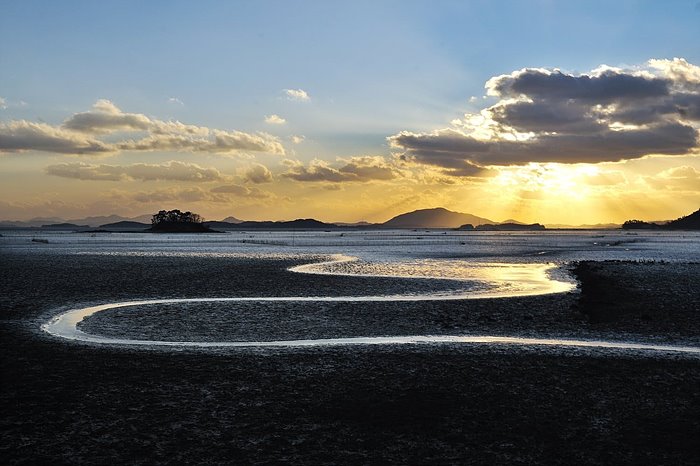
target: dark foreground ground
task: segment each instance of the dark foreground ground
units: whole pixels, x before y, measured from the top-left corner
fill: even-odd
[[[41,335],[36,327],[59,308],[86,303],[150,297],[371,294],[383,289],[393,292],[420,291],[421,284],[411,281],[294,274],[283,270],[296,262],[200,258],[17,254],[0,251],[0,355],[2,374],[0,397],[0,457],[4,464],[124,463],[135,464],[227,463],[244,464],[492,463],[627,464],[698,464],[700,460],[700,359],[674,356],[642,357],[637,354],[451,345],[363,347],[300,350],[170,351],[99,347],[61,342]],[[697,344],[700,331],[700,265],[585,263],[575,269],[582,282],[582,294],[368,308],[310,307],[309,327],[319,335],[340,333],[337,322],[361,322],[377,334],[415,332],[609,336]],[[251,323],[251,334],[240,333],[237,337],[264,338],[272,322],[284,317],[285,309],[265,310],[266,318],[244,308],[242,323]],[[290,308],[289,315],[304,316],[304,309]]]

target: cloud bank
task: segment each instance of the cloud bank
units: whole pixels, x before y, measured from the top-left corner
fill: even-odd
[[[445,174],[457,176],[478,176],[483,166],[523,165],[531,162],[582,163],[613,162],[655,154],[682,155],[698,148],[698,128],[700,124],[700,68],[682,59],[651,60],[643,66],[632,69],[602,67],[585,74],[567,73],[557,69],[528,68],[491,78],[486,84],[487,94],[500,100],[477,114],[466,114],[463,119],[452,121],[452,127],[428,133],[401,132],[388,138],[389,143],[406,161],[441,168]]]
[[[397,169],[381,156],[364,156],[347,159],[338,159],[341,164],[338,168],[331,166],[328,162],[316,159],[307,166],[298,161],[286,160],[285,162],[288,167],[288,171],[282,174],[283,177],[303,182],[365,182],[377,180],[390,180],[399,176]]]
[[[140,163],[123,166],[102,164],[94,165],[80,162],[51,165],[46,168],[46,172],[50,175],[73,179],[103,181],[114,181],[137,180],[147,181],[162,180],[197,182],[223,181],[225,177],[215,168],[205,168],[195,164],[177,161],[170,161],[163,164],[150,164]]]
[[[128,113],[122,111],[108,100],[98,100],[90,111],[74,114],[60,126],[55,126],[23,120],[0,123],[0,152],[40,151],[66,154],[93,155],[108,154],[123,151],[174,151],[230,154],[240,152],[260,152],[284,154],[284,148],[276,137],[262,132],[253,134],[237,131],[229,131],[185,124],[178,121],[166,121],[154,119],[142,114]]]

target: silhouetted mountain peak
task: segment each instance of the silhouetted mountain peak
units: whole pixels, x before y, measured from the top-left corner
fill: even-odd
[[[442,207],[427,209],[421,209],[398,215],[382,224],[383,227],[396,228],[457,228],[466,224],[479,225],[496,223],[491,220],[470,214],[451,211]]]

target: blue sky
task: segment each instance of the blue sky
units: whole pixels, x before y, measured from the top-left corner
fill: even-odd
[[[286,154],[305,163],[315,158],[332,161],[339,157],[390,154],[386,138],[401,131],[427,132],[447,127],[451,120],[493,104],[494,99],[481,99],[487,79],[527,67],[559,68],[573,74],[588,72],[602,64],[634,68],[653,58],[681,58],[700,65],[700,1],[591,1],[569,2],[541,1],[386,1],[382,2],[288,1],[189,2],[175,1],[0,1],[0,96],[5,102],[0,121],[25,120],[57,125],[74,113],[87,111],[98,99],[108,99],[124,111],[213,128],[250,132],[265,131],[287,142],[292,135],[304,135],[305,142],[289,148]],[[304,89],[311,97],[307,103],[288,100],[283,89]],[[264,117],[275,114],[287,120],[284,125],[265,124]],[[172,153],[156,154],[151,160],[171,160]]]

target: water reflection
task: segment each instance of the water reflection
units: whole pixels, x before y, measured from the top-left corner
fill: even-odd
[[[462,282],[462,289],[449,293],[456,295],[460,299],[473,299],[491,297],[504,297],[527,296],[571,291],[575,286],[575,282],[554,264],[530,263],[487,263],[469,262],[457,259],[421,259],[386,261],[369,261],[339,254],[329,261],[307,264],[295,267],[290,270],[303,273],[341,275],[347,276],[383,277],[450,280]],[[444,299],[445,293],[440,293],[440,299]],[[437,292],[426,296],[435,296]]]
[[[340,301],[346,298],[290,297],[269,297],[265,298],[213,298],[145,300],[106,304],[77,309],[63,313],[41,326],[42,330],[52,335],[71,340],[100,344],[117,345],[212,348],[273,347],[324,347],[350,345],[425,344],[471,344],[570,347],[586,349],[640,351],[659,353],[677,353],[695,356],[700,355],[700,347],[674,345],[648,344],[633,342],[544,338],[532,338],[484,335],[424,335],[377,337],[360,337],[298,340],[258,341],[178,341],[144,340],[109,337],[85,333],[77,328],[77,324],[83,319],[96,313],[110,309],[148,305],[201,302],[249,301],[308,301],[329,300]],[[363,300],[361,296],[345,300]]]

